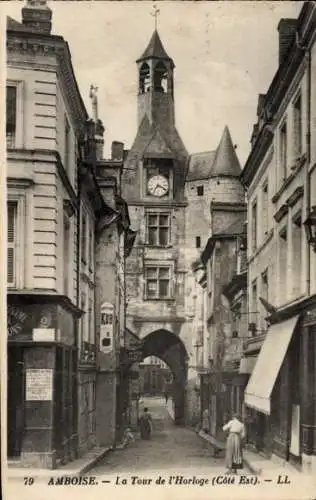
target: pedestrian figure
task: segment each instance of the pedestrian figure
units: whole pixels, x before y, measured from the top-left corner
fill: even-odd
[[[206,409],[203,411],[202,424],[202,429],[204,432],[208,434],[210,429],[209,422],[209,413],[208,409]]]
[[[168,393],[166,392],[164,393],[165,399],[166,404],[167,404],[169,397]]]
[[[232,419],[228,423],[223,426],[223,431],[228,431],[229,433],[227,438],[226,451],[226,459],[227,473],[237,473],[237,469],[243,468],[243,455],[242,448],[243,440],[245,437],[245,427],[237,413],[234,413]]]
[[[141,416],[139,420],[140,431],[141,439],[145,440],[149,440],[151,436],[152,428],[152,418],[150,413],[149,412],[147,407],[145,407]]]
[[[128,426],[124,431],[123,440],[121,444],[117,446],[118,449],[122,449],[126,447],[128,444],[136,442],[133,434],[130,428]]]

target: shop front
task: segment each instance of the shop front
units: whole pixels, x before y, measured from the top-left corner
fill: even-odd
[[[271,324],[259,354],[245,391],[245,404],[247,408],[247,418],[249,426],[253,425],[256,436],[256,448],[264,452],[268,455],[275,455],[290,462],[301,470],[305,470],[315,466],[316,444],[316,390],[315,386],[316,348],[315,336],[316,330],[316,309],[310,308],[310,303],[306,302],[294,309],[279,312],[273,319],[278,320]]]
[[[8,442],[8,458],[18,460],[24,465],[52,469],[75,458],[77,454],[77,366],[76,323],[78,312],[68,301],[57,297],[50,300],[41,296],[8,295],[8,373],[7,402],[8,422],[7,426]]]

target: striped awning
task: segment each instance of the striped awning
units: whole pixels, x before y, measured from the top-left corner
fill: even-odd
[[[244,401],[246,405],[258,411],[269,415],[271,412],[271,395],[279,372],[284,359],[294,331],[298,321],[298,315],[284,321],[270,326],[252,373],[246,388]]]

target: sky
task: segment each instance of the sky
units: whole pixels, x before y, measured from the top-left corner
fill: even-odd
[[[266,92],[278,67],[278,39],[277,24],[282,17],[298,17],[303,2],[273,1],[174,1],[155,2],[160,11],[158,18],[158,31],[168,55],[174,60],[176,126],[189,153],[216,149],[225,125],[229,127],[239,160],[243,167],[250,150],[250,138],[253,124],[256,120],[257,94]],[[75,73],[83,99],[90,115],[91,107],[89,96],[90,83],[98,86],[99,115],[105,126],[105,156],[109,156],[111,141],[116,140],[124,142],[127,149],[132,145],[137,129],[137,90],[138,78],[136,60],[146,48],[154,28],[153,1],[66,1],[56,0],[47,2],[53,12],[53,33],[63,36],[69,45]],[[21,20],[22,1],[1,2],[1,9],[17,20]]]

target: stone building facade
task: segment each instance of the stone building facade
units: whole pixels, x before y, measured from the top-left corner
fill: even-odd
[[[52,11],[45,5],[35,6],[28,3],[22,10],[22,24],[9,18],[7,28],[7,120],[6,125],[7,149],[8,243],[7,279],[8,283],[8,419],[10,423],[8,435],[8,454],[12,457],[20,457],[25,464],[51,468],[74,457],[78,451],[79,429],[78,409],[80,405],[77,382],[78,352],[78,331],[81,312],[78,302],[79,271],[78,234],[80,219],[78,208],[78,143],[85,133],[85,126],[88,116],[77,88],[68,47],[63,38],[50,34]]]
[[[105,395],[102,377],[102,350],[106,349],[109,319],[112,311],[103,311],[105,302],[111,302],[111,298],[118,297],[119,303],[112,304],[117,322],[112,333],[117,344],[114,371],[118,373],[120,337],[124,342],[124,279],[125,259],[133,240],[130,236],[127,205],[119,196],[119,177],[123,162],[121,158],[109,173],[96,166],[102,158],[103,127],[99,120],[90,120],[78,89],[67,43],[61,36],[51,34],[51,11],[44,2],[32,1],[22,9],[22,22],[7,18],[7,102],[6,125],[7,151],[7,200],[8,378],[8,457],[35,467],[54,468],[71,460],[96,445],[115,441],[116,393],[113,401]],[[104,255],[96,252],[100,238],[106,238],[109,232],[110,244],[104,243]],[[97,183],[97,171],[115,195],[115,204],[102,183]],[[103,405],[111,409],[106,413],[97,404],[97,393],[102,394]],[[105,281],[111,297],[101,295]],[[103,316],[108,320],[104,329],[99,325]],[[107,260],[106,265],[100,265],[100,258]],[[108,417],[114,406],[114,417]],[[113,275],[109,271],[111,266],[115,268]]]
[[[315,467],[315,418],[316,414],[315,373],[315,253],[313,249],[313,207],[316,195],[315,170],[315,87],[316,66],[315,51],[316,15],[315,2],[305,2],[297,19],[282,19],[279,24],[279,67],[265,95],[260,96],[258,111],[258,121],[254,128],[251,151],[242,174],[242,179],[248,191],[248,293],[254,336],[250,343],[256,343],[258,356],[245,391],[245,404],[255,424],[258,438],[256,446],[270,455],[276,455],[295,464],[305,472]]]

